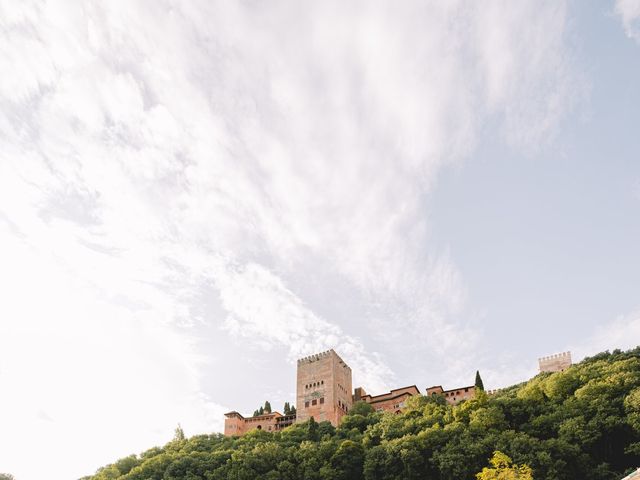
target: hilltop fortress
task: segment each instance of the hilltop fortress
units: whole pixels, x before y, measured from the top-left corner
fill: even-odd
[[[564,352],[544,357],[538,359],[539,367],[539,372],[555,372],[564,371],[572,365],[571,352]]]
[[[332,348],[327,351],[302,358],[297,361],[296,404],[296,414],[284,415],[278,412],[267,413],[246,418],[236,411],[226,413],[224,434],[230,436],[239,436],[255,429],[270,431],[278,431],[298,422],[304,422],[313,417],[317,422],[328,421],[334,426],[338,426],[343,416],[347,414],[355,402],[363,401],[371,405],[376,411],[401,412],[407,399],[422,394],[416,385],[393,389],[389,392],[375,396],[369,395],[362,387],[352,388],[352,370]],[[472,385],[445,390],[440,385],[427,388],[425,394],[431,396],[442,395],[448,403],[454,405],[474,397],[476,386]],[[571,365],[570,352],[539,359],[539,371],[560,371]]]

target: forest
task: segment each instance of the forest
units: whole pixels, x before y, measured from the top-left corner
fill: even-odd
[[[409,479],[456,480],[526,479],[545,480],[618,480],[640,466],[640,346],[632,350],[607,352],[590,357],[562,372],[540,374],[526,382],[505,389],[491,396],[480,390],[473,399],[452,407],[440,396],[411,398],[405,410],[399,415],[375,412],[367,403],[356,403],[337,429],[328,423],[311,420],[274,433],[257,430],[238,438],[214,434],[185,438],[180,429],[166,445],[120,459],[81,480],[360,480],[405,480]]]

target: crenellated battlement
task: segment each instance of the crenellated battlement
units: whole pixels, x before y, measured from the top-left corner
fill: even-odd
[[[556,359],[560,359],[568,357],[570,360],[571,356],[571,351],[566,351],[568,352],[564,352],[544,357],[539,358],[538,360],[541,361],[547,361]]]
[[[564,352],[539,358],[538,360],[539,368],[539,372],[557,372],[564,371],[572,365],[571,352],[567,351],[568,352]]]
[[[319,353],[304,357],[297,360],[297,365],[299,366],[308,364],[323,360],[328,357],[332,356],[336,358],[342,366],[344,368],[351,370],[349,366],[344,361],[333,349],[329,349],[329,350]]]
[[[331,355],[332,353],[337,356],[337,355],[333,349],[331,349],[326,351],[308,356],[302,358],[297,360],[297,364],[299,365],[303,364],[312,363],[316,361],[318,361]]]

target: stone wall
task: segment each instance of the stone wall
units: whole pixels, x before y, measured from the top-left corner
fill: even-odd
[[[562,352],[564,353],[555,354],[550,356],[539,358],[538,362],[539,364],[539,372],[555,372],[564,371],[572,365],[571,354],[570,352]]]
[[[246,418],[237,412],[230,412],[225,415],[225,425],[224,434],[228,436],[240,436],[252,430],[258,429],[268,431],[275,431],[279,429],[278,420],[282,415],[277,412],[272,413],[255,417],[248,417]]]
[[[444,396],[447,402],[452,405],[456,405],[464,400],[468,400],[474,398],[475,394],[475,386],[460,387],[448,390],[444,390],[441,385],[427,388],[427,395],[431,396],[434,395],[440,395]]]
[[[412,396],[421,395],[419,390],[415,385],[392,390],[389,392],[384,394],[373,396],[367,394],[362,387],[356,388],[354,394],[354,401],[358,401],[360,400],[370,404],[376,411],[390,411],[398,414],[405,406],[406,400]]]

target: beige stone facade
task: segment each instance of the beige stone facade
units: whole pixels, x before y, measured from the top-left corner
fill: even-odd
[[[420,392],[416,385],[391,390],[390,392],[374,396],[368,395],[362,387],[359,387],[355,389],[353,397],[354,402],[359,401],[363,401],[369,404],[377,411],[389,411],[395,413],[400,413],[405,406],[407,399],[413,396],[420,395]]]
[[[283,415],[278,412],[252,417],[243,417],[240,413],[233,411],[225,414],[225,423],[224,434],[228,436],[240,436],[252,430],[279,431],[294,423],[295,419],[295,415]]]
[[[444,396],[447,402],[452,405],[456,405],[465,400],[473,399],[475,395],[475,386],[460,387],[458,388],[448,390],[444,390],[442,386],[434,386],[427,388],[427,395],[431,396],[440,394]]]
[[[348,412],[352,405],[352,374],[351,369],[337,354],[333,349],[300,359],[297,363],[297,391],[296,400],[297,422],[304,422],[313,417],[317,422],[328,421],[336,427],[344,415]]]
[[[564,371],[572,365],[571,352],[562,352],[564,353],[555,354],[550,356],[544,357],[538,359],[539,367],[539,372],[557,372]]]

